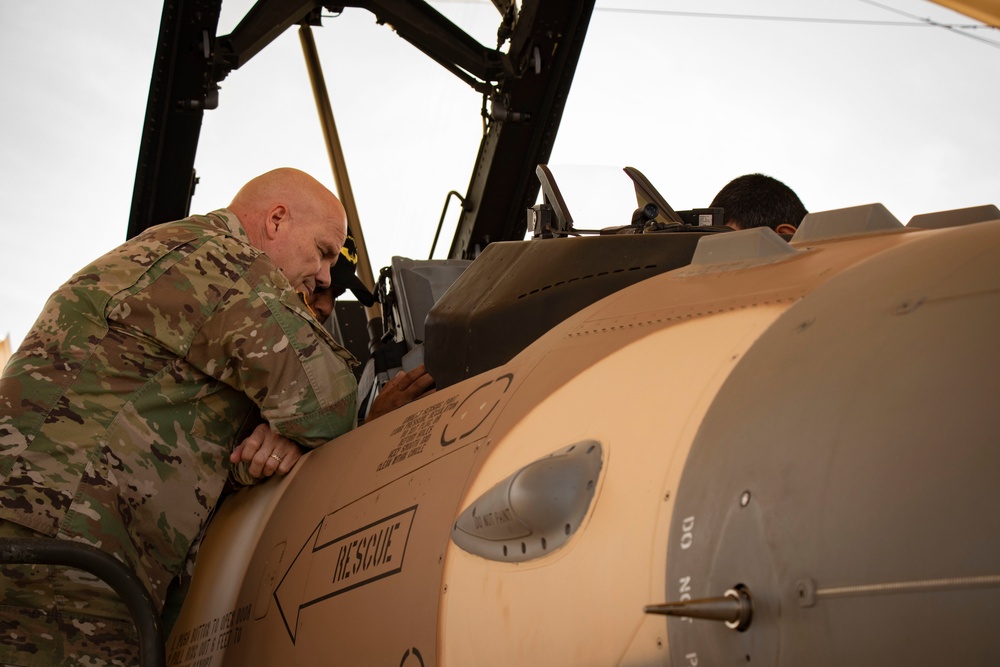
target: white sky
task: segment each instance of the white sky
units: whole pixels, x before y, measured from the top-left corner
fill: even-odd
[[[783,0],[598,0],[552,158],[553,166],[595,165],[616,180],[626,164],[640,168],[676,209],[706,206],[724,184],[740,174],[759,171],[788,182],[812,212],[881,201],[905,224],[914,214],[1000,201],[1000,30],[968,31],[994,46],[943,28],[874,24],[915,22],[884,7],[947,23],[972,24],[973,20],[919,0]],[[46,3],[0,0],[0,333],[18,345],[51,292],[80,267],[124,240],[161,4],[150,0],[53,0]],[[481,132],[480,96],[361,10],[349,9],[314,31],[375,272],[394,254],[426,259],[447,191],[466,191]],[[206,113],[196,165],[200,179],[191,212],[223,208],[246,179],[276,166],[296,166],[334,186],[296,33],[292,30],[222,82],[219,109]],[[488,45],[494,44],[499,17],[489,0],[454,0],[433,4]],[[226,0],[220,32],[232,28],[250,3]],[[458,211],[453,201],[436,256],[446,254]],[[589,209],[574,198],[567,201],[579,225]],[[600,223],[625,224],[632,209]],[[750,20],[733,14],[810,20]]]

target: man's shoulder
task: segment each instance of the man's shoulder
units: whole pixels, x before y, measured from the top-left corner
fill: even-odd
[[[237,217],[227,210],[223,209],[206,215],[195,215],[179,220],[165,223],[149,228],[123,246],[130,259],[146,257],[151,267],[154,262],[161,262],[163,271],[172,265],[183,271],[191,270],[207,276],[221,274],[229,279],[234,279],[242,275],[262,257],[263,253],[251,244]]]
[[[134,239],[137,243],[146,240],[163,240],[230,239],[244,245],[250,246],[249,238],[236,215],[225,209],[220,209],[206,215],[194,215],[178,220],[164,223],[150,227]]]

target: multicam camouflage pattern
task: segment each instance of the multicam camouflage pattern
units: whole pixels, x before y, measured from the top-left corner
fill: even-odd
[[[356,383],[349,367],[354,361],[315,320],[269,257],[252,247],[236,216],[223,210],[151,228],[80,271],[50,297],[33,329],[10,360],[0,381],[0,517],[48,536],[86,541],[110,552],[132,567],[161,607],[170,581],[184,568],[186,555],[201,533],[230,473],[229,455],[241,426],[257,412],[275,431],[310,448],[352,429],[356,420]],[[244,466],[231,472],[235,484],[253,483]]]
[[[14,664],[25,667],[49,667],[57,665],[118,665],[125,667],[139,664],[138,640],[132,621],[105,584],[92,575],[78,570],[40,565],[20,565],[16,566],[0,566],[0,646],[0,664]],[[17,524],[0,521],[0,538],[38,537],[37,533]],[[61,609],[82,609],[70,614],[59,613]]]

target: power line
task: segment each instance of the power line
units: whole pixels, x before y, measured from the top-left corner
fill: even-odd
[[[614,13],[664,15],[704,18],[715,18],[745,20],[777,21],[788,22],[825,23],[911,27],[928,27],[924,24],[911,22],[862,20],[846,19],[756,15],[733,14],[642,9],[614,8],[595,7],[595,11]]]
[[[967,29],[971,26],[963,26],[951,24],[946,24],[938,22],[926,17],[920,17],[898,9],[884,5],[873,0],[860,0],[860,1],[887,11],[902,15],[920,22],[924,25],[943,28],[964,36],[987,44],[1000,49],[1000,43],[979,36],[966,33],[962,29]],[[996,29],[991,26],[982,25],[973,27],[991,28]]]
[[[1000,43],[964,32],[964,30],[985,29],[996,29],[992,26],[980,24],[946,24],[915,16],[880,4],[872,0],[859,0],[882,9],[898,13],[915,20],[909,21],[887,21],[814,17],[801,17],[766,15],[754,15],[650,9],[595,7],[594,12],[631,14],[662,15],[703,18],[809,23],[924,28],[934,27],[947,29],[957,34],[971,38],[999,49]]]
[[[835,18],[737,14],[650,9],[595,7],[594,12],[630,14],[680,16],[684,17],[785,22],[877,26],[916,28],[942,28],[1000,49],[1000,43],[975,35],[970,34],[964,31],[984,29],[996,30],[996,27],[983,24],[950,24],[936,21],[887,6],[873,0],[860,0],[858,1],[913,19],[909,21],[887,21],[856,19],[841,19]],[[434,0],[439,3],[470,4],[485,4],[488,0]]]

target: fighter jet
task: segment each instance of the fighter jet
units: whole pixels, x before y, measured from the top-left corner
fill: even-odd
[[[448,260],[395,259],[377,284],[380,353],[372,364],[372,391],[395,371],[425,362],[438,390],[305,455],[290,475],[228,496],[210,523],[183,608],[162,648],[167,664],[179,667],[281,665],[776,665],[983,665],[1000,663],[1000,635],[993,626],[1000,611],[1000,424],[1000,211],[993,205],[925,213],[902,222],[878,202],[809,214],[790,238],[764,227],[733,232],[710,212],[677,211],[637,167],[621,165],[635,187],[635,202],[605,229],[578,229],[572,214],[581,205],[565,196],[546,164],[594,2],[497,1],[506,48],[483,48],[424,3],[385,0],[341,3],[345,11],[367,10],[483,94],[491,114]],[[154,77],[130,231],[186,213],[201,111],[213,103],[213,87],[286,28],[315,22],[319,3],[261,2],[231,35],[214,37],[218,13],[167,3],[161,34],[165,76]],[[944,3],[997,26],[996,3]],[[194,52],[173,48],[194,35],[207,46]],[[184,85],[188,107],[172,105]]]

